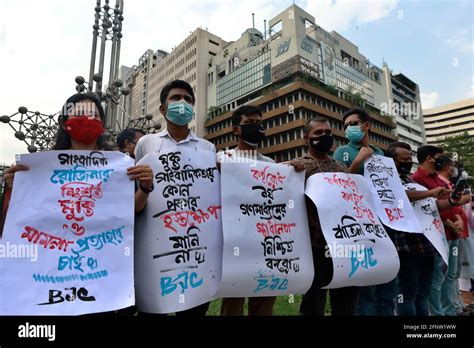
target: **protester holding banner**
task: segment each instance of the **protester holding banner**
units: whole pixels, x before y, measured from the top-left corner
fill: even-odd
[[[322,288],[329,284],[333,276],[333,264],[331,259],[328,255],[328,246],[322,232],[318,213],[315,205],[311,199],[306,196],[306,205],[313,255],[313,259],[315,271],[315,276],[311,287],[304,296],[301,304],[300,311],[303,315],[314,315],[323,316],[326,304],[327,290]],[[304,130],[304,137],[306,144],[309,148],[308,154],[302,157],[293,159],[291,162],[295,164],[303,164],[306,170],[305,175],[306,180],[312,175],[316,173],[327,172],[347,172],[347,167],[331,158],[329,155],[334,142],[331,129],[328,120],[322,117],[317,117],[307,121]],[[358,294],[358,287],[345,287],[329,290],[332,312],[332,316],[354,315]]]
[[[208,141],[198,137],[188,126],[193,117],[193,109],[195,102],[195,97],[193,89],[186,81],[180,80],[173,80],[164,86],[160,94],[160,100],[161,104],[159,110],[166,120],[166,129],[156,134],[149,134],[140,138],[135,148],[135,158],[137,162],[144,158],[148,154],[163,153],[172,148],[195,151],[196,160],[201,152],[214,153],[214,162],[215,160],[215,146]],[[176,316],[204,316],[208,310],[209,302],[206,302],[195,307],[176,312]],[[156,313],[164,313],[153,310],[140,310],[139,303],[149,301],[138,297],[147,290],[148,285],[139,283],[135,285],[140,287],[140,291],[137,290],[137,306],[139,310],[139,315],[143,316],[150,315],[161,315]],[[142,230],[136,230],[137,238],[148,238],[139,234],[147,232]],[[157,294],[161,289],[153,289]],[[156,304],[147,306],[157,307]],[[152,265],[148,265],[150,269],[153,269]],[[154,262],[154,260],[146,261],[147,262]],[[191,162],[195,159],[190,158]],[[212,249],[210,252],[215,253]],[[142,260],[139,262],[146,262]]]
[[[398,287],[395,281],[391,287],[377,287],[376,295],[378,307],[390,308],[387,312],[378,314],[383,315],[393,315],[394,309],[394,300],[396,299],[399,315],[424,316],[429,316],[428,299],[431,287],[435,249],[423,233],[410,233],[397,231],[389,227],[385,226],[397,249],[400,259],[400,269],[398,277]],[[411,148],[409,144],[402,142],[393,142],[386,151],[386,157],[393,158],[402,183],[405,184],[413,182],[409,177],[412,166]],[[430,190],[422,191],[406,190],[407,195],[411,202],[430,197],[437,198],[446,194],[446,189],[442,187],[437,187]],[[446,198],[444,201],[437,200],[438,209],[442,210],[451,208]]]
[[[225,161],[231,161],[237,157],[240,157],[240,161],[246,160],[250,167],[252,161],[275,162],[270,158],[258,152],[258,147],[265,136],[264,129],[262,123],[262,112],[258,107],[252,106],[242,106],[233,112],[232,119],[233,132],[237,139],[238,143],[235,149],[219,152],[217,156],[217,160],[219,164]],[[273,295],[266,297],[249,297],[248,304],[248,315],[253,316],[257,315],[264,316],[271,316],[273,313],[273,307],[276,299]],[[222,298],[221,315],[225,316],[232,315],[243,315],[245,298]]]
[[[109,178],[109,172],[125,173],[124,160],[120,161],[121,156],[110,155],[107,159],[102,152],[108,148],[103,135],[104,130],[103,125],[105,114],[99,99],[95,95],[87,93],[71,95],[62,108],[59,118],[59,126],[53,150],[82,150],[77,156],[65,152],[58,155],[59,165],[77,164],[70,170],[54,170],[57,175],[61,175],[58,180],[51,178],[51,183],[63,184],[61,190],[63,197],[75,197],[68,200],[59,200],[66,219],[79,222],[63,224],[64,234],[70,229],[74,236],[80,236],[85,233],[86,227],[99,232],[101,228],[106,229],[109,222],[102,221],[99,228],[93,221],[84,225],[85,217],[93,217],[95,208],[104,209],[104,205],[96,206],[95,200],[102,197],[102,184],[107,182],[107,186],[115,184],[110,182],[123,181],[122,177]],[[134,166],[125,170],[131,180],[138,180],[139,188],[135,194],[135,211],[140,211],[147,202],[147,193],[153,185],[152,179],[153,175],[150,166]],[[124,283],[123,291],[117,292],[117,297],[112,296],[114,305],[107,304],[103,299],[97,303],[97,307],[79,307],[76,311],[73,306],[67,308],[64,312],[68,314],[98,312],[111,314],[118,313],[133,314],[133,306],[128,308],[110,312],[104,312],[97,308],[120,308],[122,302],[130,305],[130,294],[128,285]],[[106,270],[101,271],[104,278],[101,286],[110,286],[114,279],[128,280],[128,272],[132,273],[132,263],[128,263],[128,258],[99,262],[91,256],[88,260],[88,267],[94,270],[98,263],[105,267],[109,267],[107,262],[113,262],[116,269],[112,272]],[[109,233],[111,244],[131,243],[134,239],[127,233],[133,222],[128,217],[129,213],[125,212],[121,218],[113,221],[113,223],[124,223],[121,227],[102,233]],[[16,171],[31,169],[20,164],[7,170],[5,177],[6,184],[11,190]],[[10,219],[11,227],[22,223],[21,217],[16,213],[11,211],[15,216]],[[67,255],[60,257],[57,271],[63,271],[66,266]],[[123,199],[127,191],[120,192],[116,188],[114,194],[122,199],[121,207],[130,206]],[[78,258],[74,270],[84,271],[81,267],[79,259],[84,259],[83,255],[79,256],[86,248],[76,252]],[[98,235],[90,235],[76,241],[69,241],[69,243],[83,243],[89,238],[96,238],[99,242]],[[115,165],[113,169],[96,170],[88,167],[101,166],[108,166]],[[46,234],[30,228],[31,231],[52,239],[61,237]],[[61,299],[52,299],[50,294],[49,304],[59,303]],[[52,281],[42,277],[37,280],[42,283]],[[66,278],[59,273],[54,279],[61,279]],[[90,156],[83,156],[84,150],[90,151]],[[112,240],[112,233],[116,233],[117,240]],[[50,155],[47,151],[36,155]],[[34,157],[28,157],[29,161],[35,162]],[[98,178],[103,179],[95,185],[94,183]],[[126,242],[122,241],[123,235],[127,236]],[[57,307],[42,307],[49,310]],[[92,296],[87,301],[95,301]],[[51,223],[57,223],[52,217]],[[36,238],[29,241],[35,243]],[[81,299],[84,294],[78,294]],[[56,313],[62,313],[59,308]],[[37,166],[30,168],[37,170]],[[131,277],[129,284],[133,284]],[[71,289],[76,289],[74,284]],[[16,237],[10,234],[10,238]],[[92,276],[91,272],[86,276]],[[99,273],[95,272],[94,277]]]
[[[444,180],[440,179],[436,171],[443,168],[442,161],[443,150],[438,147],[430,145],[418,147],[417,154],[417,158],[420,165],[417,170],[411,177],[414,181],[428,189],[433,189],[438,187],[442,187],[448,190],[448,186]],[[434,263],[433,280],[429,299],[430,305],[430,313],[433,315],[445,315],[446,313],[442,305],[442,297],[449,296],[446,293],[442,295],[442,289],[443,283],[446,273],[446,267],[441,257],[436,254]],[[448,242],[453,239],[455,235],[461,232],[462,227],[459,223],[455,224],[455,211],[451,208],[441,213],[441,217],[445,226],[446,235]],[[452,201],[452,206],[463,205],[471,199],[467,196],[463,196],[458,203]],[[454,256],[450,248],[450,260]],[[448,198],[449,194],[447,194],[442,198]],[[454,246],[453,242],[449,243]]]
[[[338,147],[333,154],[333,158],[338,161],[345,164],[349,168],[348,173],[363,174],[365,160],[373,154],[383,155],[383,151],[369,143],[369,136],[371,125],[371,120],[369,115],[365,110],[358,108],[347,111],[343,116],[343,120],[346,137],[349,141],[349,144]],[[358,304],[358,308],[357,312],[362,315],[371,315],[375,314],[375,287],[365,287],[360,290]]]

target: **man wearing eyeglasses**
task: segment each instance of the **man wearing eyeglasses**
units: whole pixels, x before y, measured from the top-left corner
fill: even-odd
[[[369,134],[371,126],[371,121],[370,117],[366,111],[359,108],[348,110],[343,116],[343,120],[346,137],[350,142],[346,145],[340,146],[334,152],[333,157],[335,160],[345,164],[349,168],[348,172],[355,174],[363,174],[365,160],[369,158],[372,154],[384,155],[382,150],[374,146],[369,144]],[[356,312],[357,315],[376,315],[376,286],[368,286],[366,287],[360,287],[359,296]]]
[[[343,116],[343,120],[346,137],[349,141],[349,144],[338,147],[333,154],[333,158],[349,167],[349,173],[358,174],[363,174],[364,161],[374,154],[383,155],[383,151],[375,146],[369,144],[369,134],[371,126],[371,121],[370,117],[366,111],[359,108],[348,110]]]

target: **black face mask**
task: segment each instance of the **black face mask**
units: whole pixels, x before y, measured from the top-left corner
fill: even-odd
[[[256,146],[265,138],[265,134],[263,126],[260,124],[254,123],[249,124],[241,125],[241,133],[240,137],[248,144],[252,146]]]
[[[404,175],[408,175],[410,174],[413,163],[412,161],[408,162],[399,162],[399,166],[398,164],[397,169],[399,173],[399,174]]]
[[[329,152],[333,145],[334,141],[334,139],[332,135],[327,134],[316,137],[313,137],[309,139],[309,146],[315,150],[320,153],[325,153]]]
[[[435,158],[434,167],[435,165],[435,170],[439,171],[440,170],[444,167],[443,166],[441,158]]]

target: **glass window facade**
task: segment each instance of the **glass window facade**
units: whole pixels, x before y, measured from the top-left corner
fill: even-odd
[[[352,91],[352,93],[360,93],[363,98],[369,103],[373,105],[374,103],[374,97],[373,93],[372,82],[370,78],[361,72],[347,65],[344,65],[343,61],[337,58],[335,59],[336,71],[337,87],[345,91]]]
[[[217,89],[216,93],[217,105],[221,106],[261,87],[271,83],[271,52],[270,50],[260,55],[238,69],[227,75],[217,81]]]

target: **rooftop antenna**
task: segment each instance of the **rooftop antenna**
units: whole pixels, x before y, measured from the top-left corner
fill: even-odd
[[[254,26],[252,26],[255,30],[255,16],[253,12],[252,15],[252,25]]]
[[[264,20],[264,40],[266,40],[267,31],[266,26],[266,22],[268,21]]]

